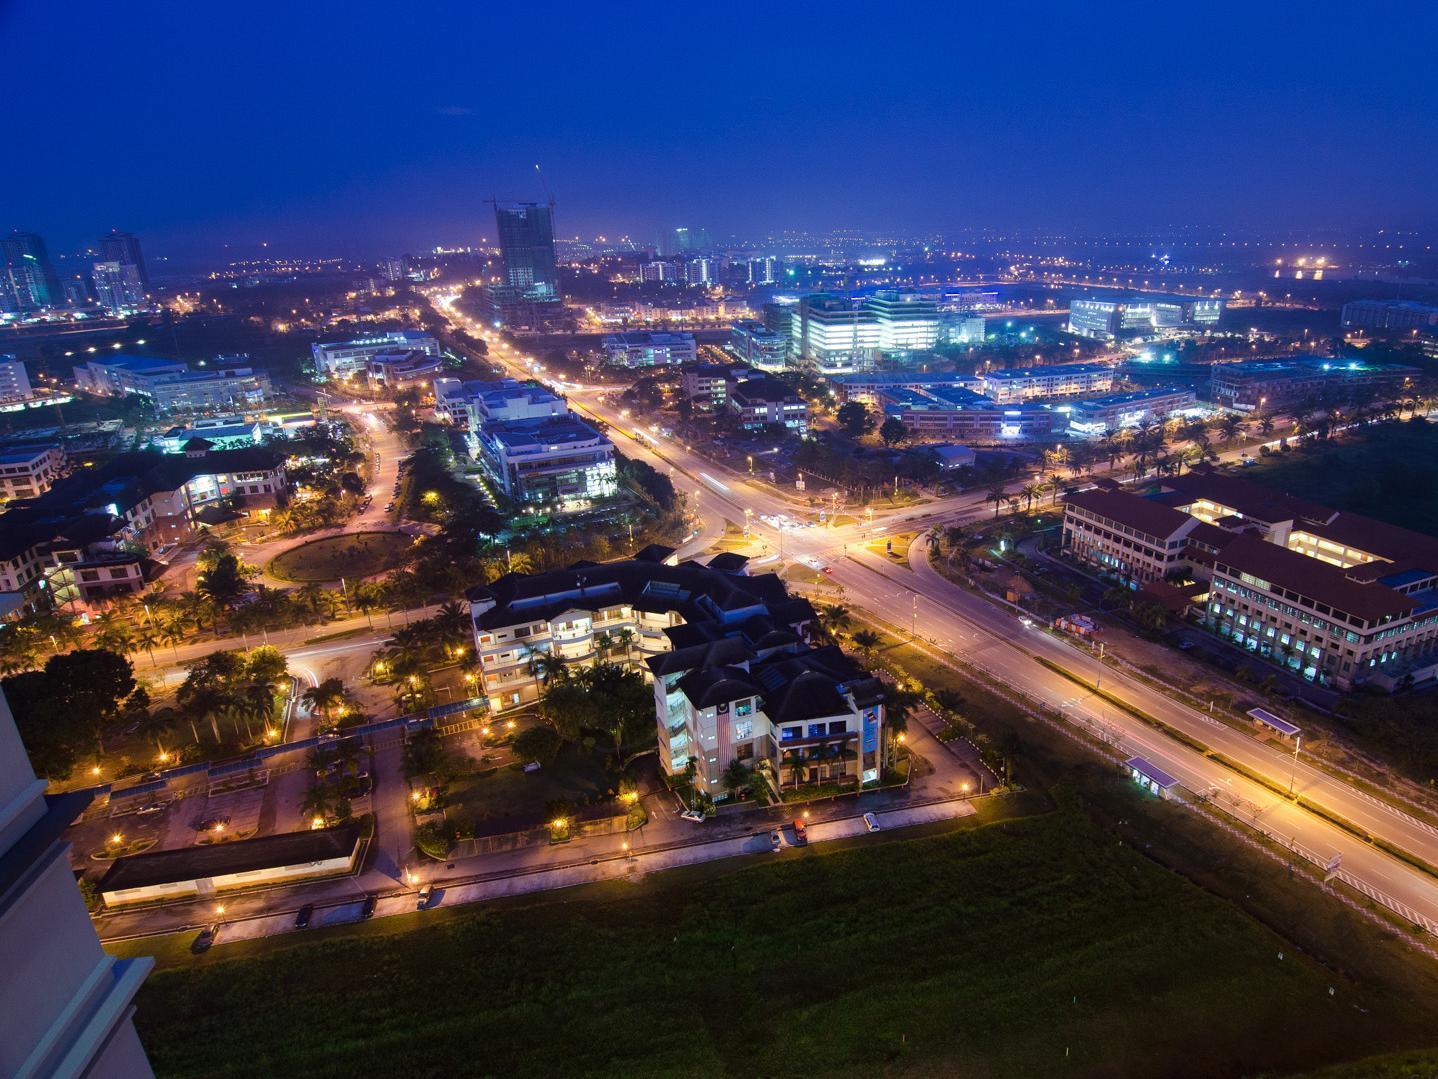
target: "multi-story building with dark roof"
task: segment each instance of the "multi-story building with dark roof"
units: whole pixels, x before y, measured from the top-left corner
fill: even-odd
[[[1356,514],[1337,511],[1231,475],[1204,469],[1166,479],[1146,494],[1117,490],[1081,492],[1065,504],[1064,550],[1136,588],[1170,576],[1187,575],[1209,582],[1201,621],[1216,634],[1305,678],[1345,689],[1367,681],[1390,689],[1406,676],[1420,681],[1438,674],[1438,539]]]
[[[717,556],[707,567],[691,561],[673,565],[669,548],[649,548],[634,559],[601,564],[586,562],[544,574],[510,574],[468,592],[483,688],[493,709],[500,710],[538,699],[542,688],[533,659],[538,656],[558,656],[574,667],[597,662],[602,641],[628,641],[625,652],[654,678],[660,761],[670,774],[681,772],[693,761],[698,788],[722,797],[722,773],[735,758],[754,766],[764,761],[775,782],[866,782],[877,778],[884,716],[882,687],[834,647],[812,648],[808,639],[814,612],[807,600],[790,596],[777,574],[749,575],[745,558]]]

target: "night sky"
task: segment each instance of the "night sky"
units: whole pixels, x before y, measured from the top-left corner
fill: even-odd
[[[617,4],[115,3],[0,0],[0,45],[9,102],[0,183],[3,226],[40,230],[61,251],[115,226],[141,234],[151,252],[185,258],[270,244],[273,253],[364,255],[493,237],[484,197],[544,198],[532,167],[539,162],[558,202],[558,232],[652,237],[664,225],[707,226],[714,235],[760,236],[783,229],[955,230],[976,226],[1081,232],[1190,224],[1243,228],[1427,228],[1438,224],[1438,80],[1432,72],[1438,5],[1428,3],[1138,4]]]

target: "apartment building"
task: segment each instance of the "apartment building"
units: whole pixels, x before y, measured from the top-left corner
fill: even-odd
[[[12,354],[0,354],[0,403],[20,402],[30,400],[34,395],[25,364]]]
[[[8,445],[0,445],[0,503],[33,498],[49,490],[64,468],[66,458],[63,450],[56,444],[33,444],[16,443]]]
[[[654,680],[660,761],[669,774],[681,773],[693,762],[698,788],[722,797],[722,773],[735,758],[753,767],[764,761],[776,784],[873,781],[879,774],[884,712],[882,687],[834,648],[812,649],[807,640],[815,612],[806,600],[790,597],[777,574],[749,575],[743,556],[719,556],[707,566],[692,562],[673,565],[673,549],[651,546],[629,561],[584,563],[541,575],[511,574],[468,592],[484,691],[496,711],[538,699],[542,689],[533,659],[553,654],[578,667],[606,658],[631,661]]]
[[[366,370],[370,358],[383,353],[418,350],[438,359],[442,354],[439,342],[426,331],[405,329],[374,334],[354,339],[313,342],[311,348],[315,373],[332,378],[349,377]]]

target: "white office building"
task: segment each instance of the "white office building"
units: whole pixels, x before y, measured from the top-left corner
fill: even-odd
[[[315,373],[332,378],[350,377],[367,371],[369,359],[377,355],[399,351],[419,350],[437,359],[443,354],[439,342],[432,336],[423,330],[397,330],[344,341],[314,342],[311,347]]]
[[[1088,298],[1075,298],[1070,301],[1069,332],[1095,340],[1113,340],[1120,337],[1145,335],[1163,331],[1186,330],[1194,331],[1216,328],[1222,314],[1224,300],[1215,298],[1137,294]]]
[[[694,334],[685,332],[634,331],[605,335],[603,346],[607,363],[629,367],[658,366],[694,362],[698,356]]]
[[[591,500],[616,494],[618,486],[614,447],[607,437],[571,414],[561,416],[490,423],[482,427],[477,436],[485,467],[505,495],[516,502],[553,505],[562,511],[584,508]]]

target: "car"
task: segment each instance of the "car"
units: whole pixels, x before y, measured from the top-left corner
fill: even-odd
[[[155,801],[146,803],[138,807],[135,811],[136,815],[144,816],[161,812],[167,807],[168,803],[161,801]]]
[[[777,829],[771,829],[769,835],[771,851],[778,854],[782,848],[781,832]]]
[[[395,507],[395,503],[392,501],[386,505],[385,510],[387,512],[392,512]]]
[[[433,886],[429,884],[424,884],[417,893],[416,902],[416,910],[422,910],[426,909],[433,894]]]
[[[874,813],[872,812],[865,812],[862,818],[868,832],[876,832],[880,830],[880,825]]]
[[[801,819],[795,819],[793,822],[793,829],[796,846],[806,846],[808,841],[806,823]]]
[[[191,950],[194,954],[199,954],[208,950],[215,941],[219,930],[219,923],[210,923],[203,928],[192,943]]]
[[[523,771],[526,773],[532,773],[541,770],[542,766],[540,762],[536,760],[531,760],[523,765]]]
[[[1031,628],[1034,624],[1033,619],[1027,616],[1021,616],[1019,619],[1020,623],[1027,628]]]
[[[1187,639],[1179,641],[1177,646],[1179,650],[1186,651],[1191,650],[1196,646],[1194,641]]]
[[[702,823],[707,819],[705,814],[702,810],[694,809],[686,809],[680,814],[681,818],[698,823]]]
[[[295,929],[301,929],[308,928],[311,923],[314,912],[314,904],[305,904],[297,912],[294,924]]]
[[[360,913],[361,920],[367,920],[373,917],[377,904],[377,896],[371,894],[366,896],[362,905]]]

